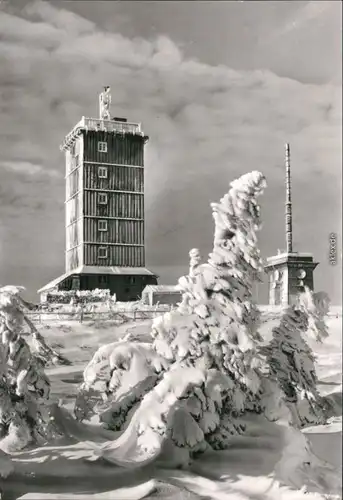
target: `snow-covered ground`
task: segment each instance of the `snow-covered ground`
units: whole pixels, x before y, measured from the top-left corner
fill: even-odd
[[[247,420],[248,430],[246,434],[235,438],[229,450],[207,454],[195,461],[189,470],[166,469],[162,462],[151,464],[133,472],[107,463],[95,453],[96,445],[113,438],[116,434],[88,425],[77,425],[64,409],[56,410],[55,419],[64,428],[66,439],[55,446],[47,446],[19,453],[14,456],[15,472],[5,481],[3,489],[3,500],[26,499],[110,500],[141,499],[183,500],[204,499],[228,500],[312,500],[325,497],[315,493],[319,490],[327,493],[334,488],[335,475],[331,466],[341,468],[342,394],[342,310],[335,308],[328,320],[330,335],[323,345],[311,344],[316,353],[321,392],[331,398],[336,406],[336,415],[329,424],[305,429],[302,434],[308,438],[314,454],[329,464],[316,460],[306,447],[306,442],[299,439],[299,433],[283,426],[267,422],[261,417],[251,415]],[[139,323],[116,326],[114,322],[96,322],[80,324],[74,321],[39,326],[47,341],[73,361],[73,365],[50,368],[47,373],[51,377],[53,398],[68,409],[72,407],[85,364],[100,345],[120,338],[129,331],[140,340],[148,340],[151,321],[147,320]],[[260,332],[267,337],[277,320],[278,312],[269,308],[263,308],[264,321]],[[309,494],[299,490],[303,483],[307,484]]]

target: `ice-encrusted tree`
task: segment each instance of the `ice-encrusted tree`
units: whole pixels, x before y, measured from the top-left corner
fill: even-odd
[[[7,451],[16,451],[23,448],[32,440],[43,442],[49,440],[54,434],[54,427],[50,419],[49,405],[50,383],[44,371],[45,365],[49,362],[67,363],[68,361],[47,345],[44,339],[24,312],[32,306],[19,295],[24,287],[5,286],[0,289],[0,432],[0,449]],[[25,325],[29,327],[31,335],[31,347],[22,335]]]
[[[320,395],[317,388],[318,382],[315,367],[315,356],[306,338],[308,333],[320,342],[328,336],[327,328],[324,319],[329,307],[329,300],[326,293],[313,293],[307,287],[304,293],[300,295],[296,304],[287,308],[283,313],[279,325],[272,330],[272,338],[269,344],[261,348],[260,352],[266,355],[266,365],[269,376],[275,380],[281,391],[281,396],[290,411],[293,425],[300,427],[310,424],[324,423],[327,419],[330,410],[324,399]]]
[[[305,291],[299,296],[298,306],[308,315],[308,326],[307,333],[315,339],[316,341],[321,342],[327,338],[329,334],[327,325],[325,319],[329,312],[330,308],[330,299],[327,293],[322,291],[318,292],[313,292],[307,287],[305,287]]]
[[[259,338],[257,334],[259,314],[252,300],[252,284],[262,269],[257,243],[256,232],[260,227],[260,215],[257,199],[267,183],[261,173],[254,171],[231,183],[229,192],[217,203],[211,204],[215,226],[214,246],[207,263],[201,265],[199,252],[194,248],[190,253],[191,262],[189,275],[178,280],[184,298],[178,308],[154,320],[152,329],[153,345],[115,343],[99,349],[84,372],[84,380],[75,409],[77,415],[84,417],[94,404],[96,399],[89,405],[96,381],[101,382],[104,389],[98,388],[98,395],[102,391],[106,409],[101,416],[113,429],[125,428],[132,416],[126,435],[134,425],[139,425],[140,403],[146,408],[146,401],[157,397],[162,406],[153,417],[153,408],[149,412],[152,418],[148,425],[145,417],[145,429],[159,421],[155,431],[169,437],[178,447],[187,447],[194,452],[208,443],[214,447],[224,446],[226,439],[232,434],[242,432],[244,426],[240,422],[239,415],[254,408],[260,388],[256,348]],[[181,395],[175,398],[175,390]]]
[[[195,250],[190,252],[191,262],[189,275],[179,280],[179,286],[183,293],[183,301],[178,310],[162,316],[155,321],[152,331],[156,351],[170,359],[216,369],[228,376],[232,386],[226,389],[226,395],[223,399],[223,407],[219,413],[233,432],[240,431],[240,427],[235,417],[245,410],[253,409],[258,400],[260,381],[257,369],[257,361],[255,347],[258,340],[259,312],[252,299],[253,282],[259,278],[262,267],[257,241],[256,232],[260,227],[260,214],[256,199],[265,186],[265,178],[258,172],[252,172],[231,183],[231,189],[219,202],[211,204],[215,223],[214,246],[207,263],[200,264],[199,253]]]

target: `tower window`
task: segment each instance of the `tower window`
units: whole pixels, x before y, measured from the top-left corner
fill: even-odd
[[[98,258],[102,258],[106,259],[108,256],[108,248],[106,247],[100,246],[98,249]]]
[[[98,230],[101,231],[108,231],[108,224],[107,220],[98,220]]]
[[[104,205],[108,203],[108,198],[107,193],[98,193],[98,203]]]
[[[107,167],[100,166],[102,167],[98,167],[98,177],[101,178],[107,178],[108,176],[108,171]]]
[[[98,152],[107,153],[107,142],[103,142],[99,141],[98,144]]]

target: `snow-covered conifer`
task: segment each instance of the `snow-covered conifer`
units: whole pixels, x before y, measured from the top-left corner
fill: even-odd
[[[179,286],[183,293],[183,301],[178,309],[157,319],[153,325],[154,346],[157,351],[173,360],[200,365],[205,369],[214,368],[227,375],[232,382],[231,387],[226,388],[225,402],[221,409],[223,423],[218,429],[224,429],[224,423],[233,432],[240,432],[240,426],[235,417],[249,409],[257,409],[260,384],[255,347],[258,340],[259,313],[252,299],[252,283],[258,278],[262,265],[257,245],[256,231],[260,228],[259,208],[256,199],[265,186],[265,178],[258,172],[252,172],[231,183],[231,188],[219,203],[212,204],[213,216],[215,223],[214,248],[207,263],[199,265],[199,254],[193,249],[191,256],[190,275],[179,279]],[[216,440],[222,444],[221,431],[219,435],[213,436],[212,442],[214,446]]]
[[[309,424],[324,423],[326,419],[326,406],[317,389],[318,382],[315,369],[315,358],[313,352],[304,338],[304,334],[309,328],[309,315],[306,309],[296,304],[287,308],[282,315],[279,325],[272,330],[272,339],[268,345],[260,349],[266,356],[266,364],[270,375],[277,383],[281,391],[284,400],[291,413],[293,425],[298,426]]]
[[[199,427],[197,446],[203,447],[206,441],[215,447],[223,446],[225,438],[244,429],[238,418],[242,412],[253,408],[260,388],[260,379],[257,368],[256,345],[259,339],[257,333],[259,315],[251,294],[253,280],[257,279],[262,266],[257,245],[256,232],[260,227],[259,209],[256,199],[262,192],[266,184],[264,177],[258,172],[252,172],[231,183],[231,188],[220,202],[212,205],[215,227],[214,248],[207,263],[200,265],[200,252],[194,248],[190,253],[190,274],[179,279],[179,285],[183,298],[181,304],[173,310],[154,320],[152,329],[153,343],[151,350],[169,364],[164,366],[156,379],[157,385],[147,394],[159,394],[159,384],[163,384],[165,377],[178,377],[186,369],[199,370],[203,375],[203,384],[189,389],[187,400],[182,402],[182,409],[178,406],[181,421],[188,422],[187,429]],[[105,363],[109,369],[107,383],[109,387],[111,377],[121,377],[119,370],[124,370],[140,384],[148,372],[143,362],[143,376],[133,375],[133,360],[138,356],[133,343],[126,347],[125,355],[119,342],[98,350],[94,358],[106,358]],[[187,430],[183,431],[184,439],[175,429],[178,413],[173,412],[173,418],[169,419],[169,436],[177,446],[187,446]],[[110,416],[118,416],[123,409],[123,401],[118,393],[123,391],[119,384],[114,384],[111,399]],[[129,398],[129,404],[124,409],[124,415],[137,399],[136,389],[125,384],[128,390],[124,398],[125,405]],[[89,390],[102,370],[103,365],[99,362],[88,386]],[[110,358],[122,360],[120,364],[111,365]],[[100,355],[102,349],[109,350],[106,356]]]
[[[50,413],[48,404],[50,391],[50,382],[44,371],[44,365],[54,357],[59,358],[58,353],[49,348],[24,311],[30,305],[20,297],[21,287],[8,286],[0,288],[0,332],[1,336],[0,349],[1,353],[0,410],[0,425],[1,431],[0,448],[6,451],[16,451],[23,448],[32,440],[43,442],[50,439],[55,431],[50,419]],[[36,347],[37,355],[32,352],[22,333],[25,323],[30,328]],[[40,349],[45,349],[45,356],[41,355]]]

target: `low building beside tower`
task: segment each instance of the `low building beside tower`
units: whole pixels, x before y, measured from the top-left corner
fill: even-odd
[[[142,293],[142,302],[146,305],[153,306],[161,304],[162,305],[176,306],[178,304],[182,301],[182,293],[178,286],[179,285],[147,285],[144,289]]]

